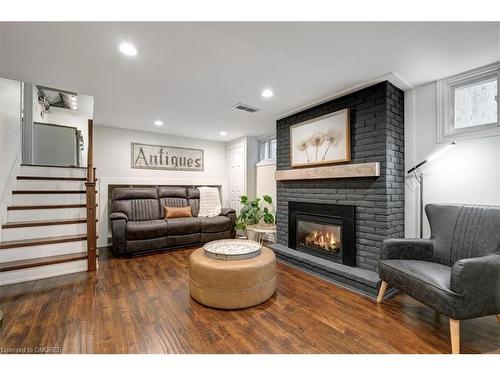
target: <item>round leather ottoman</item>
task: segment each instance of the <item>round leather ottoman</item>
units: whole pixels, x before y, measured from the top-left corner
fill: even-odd
[[[274,294],[276,287],[276,260],[274,252],[262,246],[261,254],[253,258],[241,260],[219,260],[207,257],[202,248],[196,250],[190,256],[190,278],[189,287],[191,296],[197,301],[204,305],[215,308],[228,309],[236,309],[245,308],[257,305],[267,300]]]

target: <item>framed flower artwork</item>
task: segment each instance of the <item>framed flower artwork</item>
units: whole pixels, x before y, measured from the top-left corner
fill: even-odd
[[[302,167],[346,162],[351,160],[350,135],[349,110],[345,109],[327,115],[294,125],[290,127],[291,167]]]

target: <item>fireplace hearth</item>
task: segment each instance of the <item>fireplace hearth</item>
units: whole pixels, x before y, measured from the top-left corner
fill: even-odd
[[[289,201],[289,246],[293,249],[342,264],[350,266],[355,266],[354,217],[355,206],[345,205],[322,204],[303,202]]]

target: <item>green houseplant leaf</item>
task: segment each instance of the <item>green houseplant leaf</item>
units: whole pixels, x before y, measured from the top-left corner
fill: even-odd
[[[240,196],[240,203],[241,205],[240,212],[236,220],[235,228],[239,230],[243,230],[247,229],[247,226],[259,224],[262,221],[267,224],[273,224],[275,221],[274,215],[270,213],[268,207],[263,207],[263,203],[272,204],[272,199],[269,195],[265,195],[261,198],[256,198],[250,201],[247,196],[243,195],[244,196]]]
[[[263,198],[263,200],[269,204],[272,204],[272,200],[271,196],[267,195],[264,195]]]

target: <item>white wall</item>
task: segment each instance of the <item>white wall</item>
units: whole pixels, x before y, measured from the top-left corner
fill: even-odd
[[[92,96],[82,94],[78,94],[78,109],[77,111],[55,107],[51,107],[49,113],[48,111],[42,119],[41,112],[41,108],[37,99],[36,86],[34,89],[33,112],[33,121],[37,122],[60,125],[74,127],[81,131],[84,139],[84,148],[81,154],[80,166],[86,166],[87,162],[88,134],[88,119],[93,119],[94,104],[94,100]]]
[[[21,82],[0,78],[0,225],[5,221],[6,207],[10,202],[10,192],[20,163],[21,149]]]
[[[264,195],[268,195],[272,198],[274,208],[276,205],[276,180],[275,178],[276,164],[274,160],[268,160],[257,163],[256,168],[256,196],[261,197]]]
[[[97,125],[94,131],[94,155],[97,178],[99,183],[98,187],[99,195],[99,246],[105,246],[108,235],[108,201],[107,192],[109,184],[171,184],[194,185],[222,185],[222,200],[223,206],[227,206],[226,187],[226,143],[160,134],[107,127]],[[173,171],[138,169],[131,169],[131,142],[203,149],[204,153],[204,172]]]
[[[3,62],[2,58],[3,54],[3,26],[0,22],[0,78],[3,74]]]
[[[457,145],[441,156],[425,165],[421,169],[424,174],[424,204],[429,203],[468,203],[500,205],[500,136],[457,141]],[[407,91],[405,97],[405,162],[407,170],[413,165],[421,161],[445,145],[436,143],[437,123],[437,96],[436,81]],[[407,175],[405,194],[406,201],[405,212],[405,237],[418,237],[418,189],[413,178]],[[424,220],[424,237],[429,237],[428,221]]]

